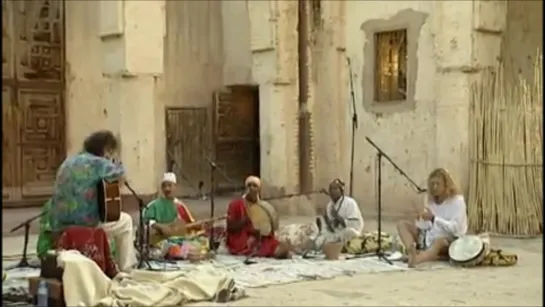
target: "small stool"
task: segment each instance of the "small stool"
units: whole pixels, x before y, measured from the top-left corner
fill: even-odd
[[[53,279],[60,281],[62,281],[62,276],[64,271],[63,268],[59,267],[57,263],[57,253],[54,251],[49,251],[42,259],[41,257],[41,261],[40,278]]]

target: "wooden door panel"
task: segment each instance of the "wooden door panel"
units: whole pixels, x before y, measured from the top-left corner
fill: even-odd
[[[224,171],[227,176],[236,182],[231,182],[226,178],[221,177],[217,179],[219,187],[227,187],[238,188],[243,186],[244,179],[248,176],[252,175],[254,159],[254,142],[252,141],[241,142],[237,141],[224,141],[216,144],[216,152],[218,156],[216,162],[219,168]]]
[[[52,192],[56,171],[64,157],[64,120],[61,94],[56,91],[36,90],[25,89],[20,91],[18,96],[22,111],[21,134],[20,138],[21,158],[22,188],[22,197],[31,197],[48,195]]]
[[[214,120],[215,149],[216,163],[231,178],[218,178],[218,185],[221,187],[237,189],[243,185],[243,181],[248,175],[252,174],[258,157],[255,157],[255,149],[259,141],[256,137],[259,131],[258,120],[255,115],[257,106],[254,100],[252,87],[240,86],[232,87],[225,91],[215,93],[214,98],[214,110],[215,122]]]
[[[18,39],[15,51],[17,60],[15,68],[17,80],[24,80],[46,82],[62,82],[63,44],[63,1],[57,0],[53,0],[47,1],[41,0],[39,1],[21,1],[17,3],[18,9],[15,10],[17,14],[16,30]]]
[[[65,156],[65,141],[63,99],[64,79],[62,74],[64,57],[63,50],[63,0],[38,0],[36,1],[3,1],[3,70],[3,84],[9,89],[4,91],[3,107],[3,135],[8,138],[3,141],[3,162],[5,167],[9,160],[8,168],[3,169],[3,185],[10,201],[23,202],[27,199],[38,199],[51,195],[57,168]]]
[[[19,171],[18,147],[19,133],[19,114],[12,95],[12,88],[4,86],[2,94],[2,143],[2,153],[3,165],[2,169],[3,197],[4,200],[10,200],[17,198],[19,189],[18,179]]]
[[[185,195],[197,193],[199,182],[203,183],[202,192],[208,191],[209,187],[209,175],[210,167],[205,157],[210,156],[210,126],[208,108],[187,108],[167,108],[166,113],[167,155],[167,164],[172,171],[176,174],[178,179],[181,183],[179,192]]]
[[[252,98],[251,92],[240,90],[231,90],[216,94],[216,136],[219,141],[254,140],[255,130],[256,126],[255,111],[256,106]]]
[[[2,43],[2,78],[9,78],[13,77],[13,52],[14,46],[13,42],[15,36],[13,30],[13,9],[14,1],[7,1],[3,0],[2,3],[2,28],[3,32]]]

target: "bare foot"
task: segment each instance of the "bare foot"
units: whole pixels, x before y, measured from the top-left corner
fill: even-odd
[[[412,248],[407,250],[408,258],[408,267],[410,268],[414,268],[416,264],[416,261],[417,253],[415,248]]]

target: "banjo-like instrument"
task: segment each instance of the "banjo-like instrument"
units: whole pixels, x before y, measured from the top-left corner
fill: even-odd
[[[227,215],[218,217],[207,219],[202,220],[191,223],[186,223],[183,221],[178,219],[171,223],[167,224],[155,224],[155,227],[151,227],[148,240],[151,245],[154,245],[161,241],[170,237],[186,236],[190,233],[190,229],[197,226],[201,226],[208,223],[212,223],[218,221],[223,220],[227,218]]]

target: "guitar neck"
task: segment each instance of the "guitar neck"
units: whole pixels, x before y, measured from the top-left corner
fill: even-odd
[[[206,219],[199,221],[198,221],[191,223],[186,224],[186,227],[189,228],[202,225],[207,223],[214,222],[228,218],[225,216],[221,216],[223,217],[218,217],[214,218]]]

